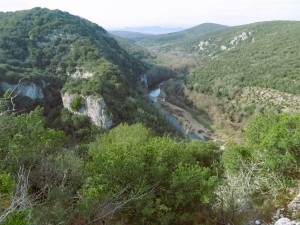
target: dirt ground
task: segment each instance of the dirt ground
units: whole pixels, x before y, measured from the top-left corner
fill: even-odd
[[[160,97],[159,95],[158,101],[159,105],[177,119],[180,123],[189,133],[193,133],[202,139],[211,140],[218,140],[217,136],[210,131],[210,130],[206,128],[201,124],[193,118],[193,117],[189,112],[184,109],[169,102],[165,101],[165,94],[161,93]]]

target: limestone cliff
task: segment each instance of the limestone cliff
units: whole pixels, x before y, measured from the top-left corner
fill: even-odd
[[[80,115],[85,115],[89,117],[91,119],[92,123],[104,129],[107,129],[111,127],[113,122],[112,118],[112,114],[108,112],[108,110],[106,104],[103,99],[96,96],[82,96],[83,98],[83,102],[82,106],[77,112],[71,109],[71,103],[77,95],[75,94],[68,94],[66,91],[62,97],[63,104],[65,108],[66,108],[71,112]]]
[[[19,84],[20,85],[14,84],[10,84],[5,82],[1,82],[1,88],[5,91],[7,91],[9,89],[13,91],[14,91],[15,94],[23,96],[26,96],[33,100],[39,99],[43,99],[44,97],[44,95],[42,87],[39,86],[32,82],[28,82]]]
[[[83,69],[79,69],[77,68],[75,72],[70,74],[66,74],[73,78],[89,78],[93,77],[94,74]]]

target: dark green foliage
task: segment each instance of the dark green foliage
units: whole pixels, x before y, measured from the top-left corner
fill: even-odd
[[[27,114],[19,115],[10,114],[1,112],[0,117],[0,136],[1,140],[0,145],[0,158],[1,162],[0,167],[1,174],[0,179],[0,205],[0,215],[6,207],[11,203],[11,198],[19,198],[23,195],[30,200],[32,204],[25,205],[25,204],[13,210],[6,219],[4,224],[38,224],[57,223],[57,217],[52,217],[44,218],[44,212],[49,210],[54,205],[62,205],[63,217],[65,223],[71,216],[67,208],[74,204],[74,197],[82,182],[83,160],[71,149],[63,149],[68,139],[62,131],[44,128],[44,120],[41,114],[42,109],[37,109]],[[29,188],[23,190],[22,195],[15,195],[19,190],[21,184]],[[20,180],[20,171],[24,171],[25,180]],[[38,203],[42,203],[40,207],[34,207]],[[50,203],[55,201],[55,204]],[[34,217],[29,216],[34,214]]]
[[[6,161],[3,163],[1,163],[1,169],[17,172],[19,166],[38,163],[39,154],[43,152],[46,153],[51,150],[54,145],[57,149],[64,144],[67,140],[63,132],[59,131],[51,130],[46,130],[44,127],[44,122],[41,116],[41,109],[38,109],[28,114],[17,116],[11,116],[6,119],[1,125],[2,132],[0,134],[1,143],[0,144],[0,159]]]
[[[107,134],[103,135],[90,146],[89,153],[91,160],[87,165],[88,175],[83,190],[84,196],[82,203],[86,209],[92,211],[93,219],[102,216],[93,211],[99,204],[105,204],[106,199],[110,197],[117,196],[115,201],[120,202],[124,202],[128,201],[121,213],[117,214],[119,219],[127,220],[132,224],[139,224],[143,223],[152,224],[185,224],[190,223],[195,219],[196,215],[199,210],[208,210],[217,181],[216,171],[218,170],[220,152],[218,147],[211,143],[207,143],[195,142],[191,144],[179,143],[167,137],[159,138],[155,137],[151,132],[140,124],[133,125],[135,126],[120,125]],[[121,191],[123,193],[118,196],[116,195]]]
[[[73,141],[80,143],[81,142],[87,142],[93,139],[96,134],[100,132],[100,129],[95,126],[91,124],[90,119],[86,116],[78,115],[70,113],[67,109],[62,109],[60,114],[60,118],[59,127],[62,130],[71,137]]]
[[[78,95],[75,97],[74,98],[70,104],[71,109],[75,111],[80,111],[78,110],[84,106],[84,100],[82,96]]]
[[[83,19],[58,10],[52,11],[47,9],[35,8],[35,9],[13,13],[0,13],[0,47],[2,50],[2,63],[11,67],[9,71],[14,71],[18,70],[24,72],[28,71],[31,75],[31,69],[43,70],[43,74],[45,74],[45,70],[51,74],[65,75],[67,68],[71,68],[66,72],[72,72],[76,66],[81,66],[89,61],[94,61],[104,59],[112,61],[120,66],[125,70],[128,69],[129,64],[134,64],[134,62],[128,54],[124,50],[120,48],[115,40],[111,38],[105,30],[97,25]],[[120,54],[125,58],[125,60],[120,60]],[[2,67],[5,71],[9,68]],[[72,49],[69,48],[72,44]]]
[[[140,96],[146,92],[140,83],[140,75],[145,74],[146,64],[140,61],[140,57],[150,57],[148,52],[127,43],[122,44],[130,53],[125,50],[103,29],[99,26],[83,19],[58,10],[53,11],[47,9],[35,8],[35,9],[11,13],[0,13],[0,49],[1,53],[0,76],[0,81],[17,84],[20,78],[27,77],[26,82],[32,82],[43,88],[45,99],[38,101],[32,101],[26,97],[16,97],[15,102],[18,109],[29,111],[39,105],[44,105],[47,121],[47,125],[51,127],[63,127],[59,118],[62,103],[60,94],[65,92],[84,96],[95,95],[103,98],[109,110],[113,115],[114,124],[125,122],[133,123],[138,122],[144,122],[160,133],[164,133],[167,127],[153,107],[149,106],[148,98]],[[76,78],[70,77],[75,71],[88,72],[94,75],[90,78]],[[69,125],[79,127],[71,122],[65,130],[72,130],[82,137],[90,132],[82,127],[77,132],[75,127],[69,128]],[[78,111],[82,105],[80,99],[76,99],[72,104],[74,111]],[[154,113],[153,118],[147,118],[146,116]]]
[[[3,225],[30,225],[29,218],[29,210],[25,210],[23,211],[16,211],[10,214],[6,220],[4,221]]]

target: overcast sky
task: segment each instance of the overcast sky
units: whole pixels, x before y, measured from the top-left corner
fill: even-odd
[[[300,0],[0,0],[0,11],[13,11],[33,8],[34,7],[45,7],[51,9],[59,9],[85,18],[100,25],[107,29],[115,29],[119,28],[156,25],[172,27],[188,27],[207,22],[212,22],[227,25],[240,25],[259,21],[280,20],[300,20]]]

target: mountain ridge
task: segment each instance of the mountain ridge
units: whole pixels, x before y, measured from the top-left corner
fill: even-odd
[[[0,62],[0,82],[5,82],[11,85],[17,84],[19,80],[23,78],[43,89],[45,98],[39,101],[32,101],[23,96],[19,96],[15,100],[19,108],[25,108],[29,110],[40,104],[44,106],[46,115],[53,118],[49,118],[49,123],[59,124],[61,119],[62,95],[66,93],[79,95],[84,99],[89,99],[88,96],[98,96],[99,100],[103,98],[107,107],[105,110],[112,114],[114,126],[122,122],[144,121],[150,126],[157,126],[144,117],[150,112],[158,122],[162,120],[156,111],[149,106],[148,99],[144,96],[147,91],[141,82],[141,77],[147,69],[147,65],[131,53],[122,48],[119,44],[108,32],[98,25],[87,20],[58,10],[50,10],[43,8],[33,8],[35,9],[0,14]],[[75,109],[79,110],[84,103],[74,98]],[[1,88],[2,95],[6,89]]]

